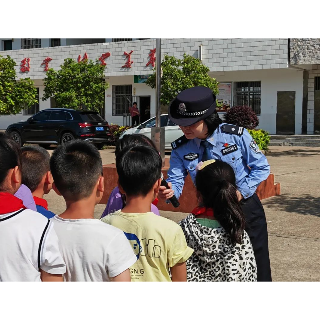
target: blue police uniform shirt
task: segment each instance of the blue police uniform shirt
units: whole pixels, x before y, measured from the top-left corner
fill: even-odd
[[[234,169],[237,187],[245,199],[250,197],[255,193],[256,189],[261,182],[267,179],[270,173],[270,166],[264,154],[259,149],[252,137],[247,130],[243,128],[222,123],[214,132],[211,136],[206,139],[209,145],[208,151],[212,159],[217,159],[226,162]],[[179,198],[182,192],[185,178],[189,172],[193,182],[195,182],[196,170],[197,164],[202,161],[204,153],[204,148],[201,144],[201,139],[194,138],[172,150],[170,161],[170,165],[167,182],[171,182],[176,197]],[[223,130],[224,125],[242,130],[241,136],[235,133],[228,133]]]

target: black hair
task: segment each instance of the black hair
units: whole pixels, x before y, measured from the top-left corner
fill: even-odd
[[[212,208],[214,212],[214,216],[229,235],[233,246],[237,243],[242,243],[242,238],[245,225],[245,219],[236,193],[235,176],[234,172],[231,166],[228,164],[217,159],[215,162],[206,166],[197,172],[195,182],[196,187],[201,196],[202,205],[208,208]]]
[[[103,173],[102,160],[98,149],[93,145],[86,141],[78,140],[74,140],[57,147],[57,148],[53,153],[50,160],[50,165],[51,171],[56,187],[66,200],[71,200],[76,201],[90,196],[98,179]]]
[[[133,105],[137,105],[137,102],[133,102]]]
[[[8,171],[11,169],[15,168],[16,166],[21,167],[21,150],[17,143],[13,140],[6,134],[4,133],[0,133],[0,191],[7,191],[3,189],[3,183],[8,175]]]
[[[116,166],[120,184],[127,196],[139,196],[137,195],[145,196],[149,193],[157,180],[161,177],[162,159],[158,152],[155,148],[147,146],[136,146],[123,149],[116,158]]]
[[[214,131],[222,122],[222,121],[219,116],[217,112],[215,110],[214,113],[209,116],[208,117],[204,119],[204,123],[206,124],[208,131],[207,130],[207,135],[208,137],[212,135]]]
[[[50,170],[50,155],[48,151],[42,147],[38,146],[27,146],[21,148],[21,163],[22,183],[25,185],[33,192],[35,191],[46,173]]]
[[[145,136],[141,134],[132,134],[130,135],[124,135],[124,137],[117,142],[115,152],[116,157],[122,150],[128,147],[141,146],[150,146],[156,149],[156,147],[152,140]]]

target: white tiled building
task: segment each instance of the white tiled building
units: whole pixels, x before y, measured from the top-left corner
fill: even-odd
[[[227,84],[232,89],[228,93],[231,105],[249,104],[259,116],[260,123],[259,127],[268,131],[272,134],[299,134],[304,133],[313,134],[320,130],[320,126],[314,116],[317,109],[317,92],[320,88],[318,61],[304,61],[299,51],[309,39],[296,41],[291,39],[162,39],[162,55],[167,54],[182,58],[184,52],[200,59],[210,70],[209,75],[217,79],[222,85]],[[123,114],[132,102],[136,100],[142,114],[148,104],[151,110],[151,116],[155,116],[155,90],[142,83],[143,77],[152,74],[152,64],[147,65],[149,61],[149,55],[156,46],[156,39],[113,39],[0,39],[0,55],[4,56],[8,54],[17,62],[16,72],[19,78],[30,77],[39,89],[39,105],[32,110],[13,116],[0,116],[0,129],[4,129],[11,123],[22,120],[27,119],[33,112],[54,106],[53,100],[42,101],[45,73],[43,63],[44,59],[50,57],[49,67],[58,70],[66,57],[76,59],[86,53],[89,59],[96,60],[108,51],[111,55],[105,59],[106,65],[105,74],[109,87],[106,91],[104,112],[106,120],[110,123],[125,124]],[[20,63],[25,58],[30,58],[30,70],[26,72],[20,72]],[[123,67],[128,60],[124,52],[131,53],[131,68]]]

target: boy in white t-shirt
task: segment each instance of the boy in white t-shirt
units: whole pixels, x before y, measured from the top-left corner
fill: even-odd
[[[131,281],[129,269],[137,260],[129,242],[123,232],[94,218],[94,207],[101,200],[104,190],[104,183],[102,161],[99,152],[95,146],[86,141],[76,140],[57,147],[50,158],[50,167],[54,182],[53,187],[55,191],[63,196],[66,202],[66,210],[59,216],[52,218],[59,239],[60,249],[65,260],[67,272],[64,276],[65,281]]]
[[[21,185],[21,150],[14,141],[4,134],[0,134],[0,281],[63,281],[62,274],[65,272],[66,268],[59,249],[58,240],[52,224],[47,218],[32,210],[25,208],[22,201],[14,195]]]
[[[123,149],[116,157],[116,165],[119,178],[119,184],[120,192],[126,194],[126,205],[123,209],[108,215],[101,220],[123,230],[129,240],[138,258],[137,262],[130,268],[131,274],[131,280],[139,282],[152,281],[166,282],[167,281],[187,281],[186,264],[186,260],[193,254],[193,249],[187,246],[186,239],[180,226],[176,223],[163,217],[157,216],[150,211],[152,201],[157,197],[161,181],[161,174],[162,160],[156,149],[152,147],[142,146],[136,146]]]

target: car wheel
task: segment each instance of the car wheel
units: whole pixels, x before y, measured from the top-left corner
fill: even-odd
[[[63,133],[60,140],[60,144],[64,144],[75,139],[75,138],[72,133],[68,132],[64,132],[66,133]]]
[[[11,131],[10,134],[11,139],[15,141],[19,146],[20,148],[22,145],[21,135],[16,131]]]

